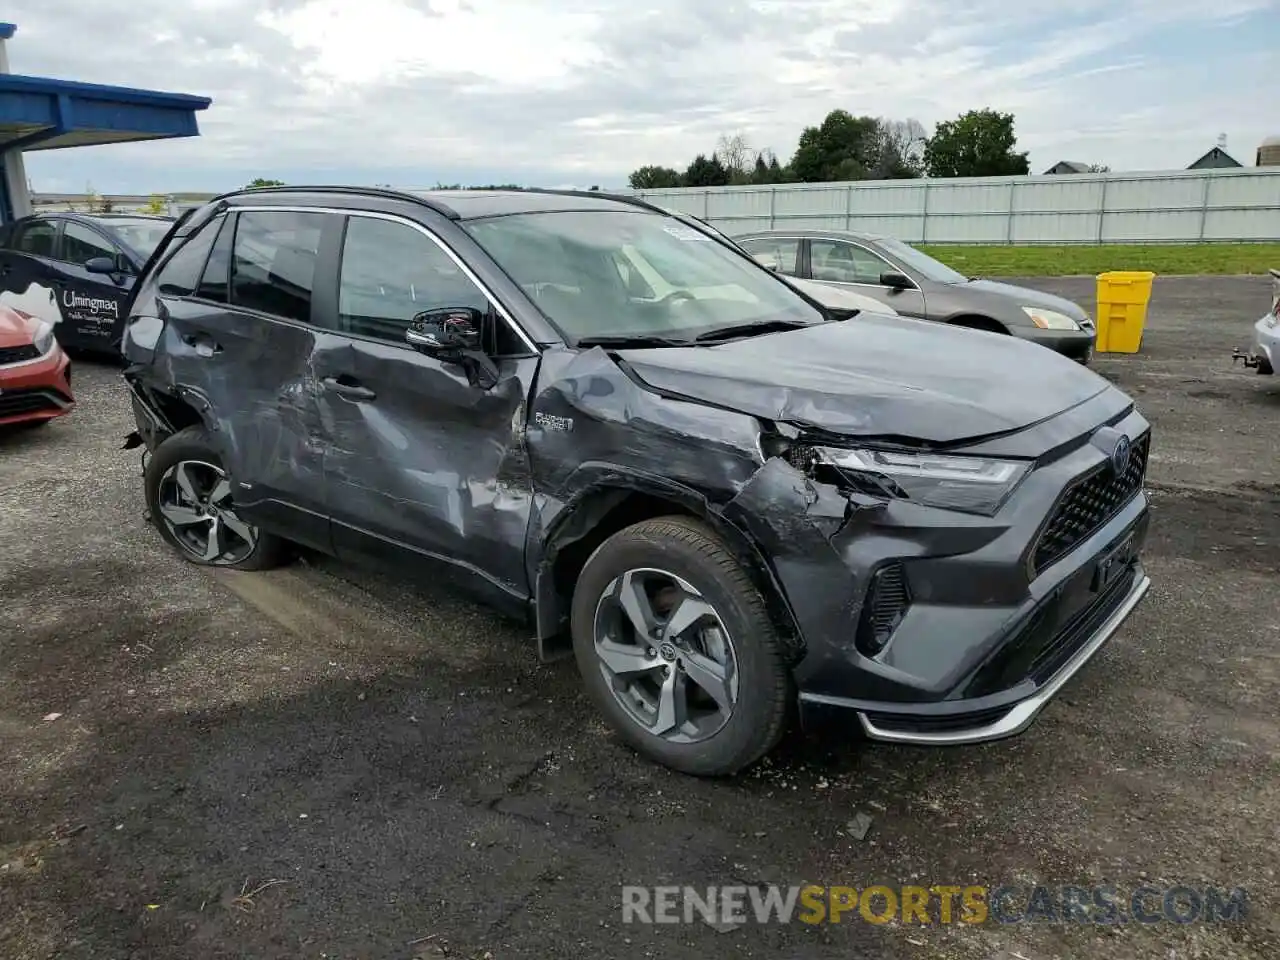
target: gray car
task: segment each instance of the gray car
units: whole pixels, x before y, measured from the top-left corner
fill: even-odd
[[[128,311],[123,348],[136,428],[125,445],[146,448],[142,491],[160,537],[185,560],[222,569],[261,570],[288,559],[296,545],[472,592],[526,623],[544,659],[573,655],[587,694],[624,741],[674,769],[707,776],[734,773],[771,750],[793,718],[843,717],[845,734],[920,745],[971,744],[1018,734],[1119,629],[1150,589],[1141,558],[1150,520],[1143,484],[1152,428],[1127,395],[1090,369],[1019,339],[868,312],[839,319],[729,243],[658,208],[600,194],[517,190],[401,192],[359,186],[236,190],[179,221],[144,269]],[[551,723],[569,733],[588,721],[577,706]],[[524,650],[510,644],[501,654],[519,672]]]
[[[902,241],[890,237],[843,231],[777,230],[738,235],[735,240],[754,257],[779,272],[864,293],[888,305],[901,315],[1012,335],[1038,343],[1086,364],[1091,359],[1095,336],[1093,318],[1076,303],[1037,290],[965,276]]]

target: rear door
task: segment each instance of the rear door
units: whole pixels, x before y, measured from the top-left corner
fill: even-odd
[[[79,221],[67,219],[63,221],[59,254],[51,265],[54,289],[63,314],[63,330],[68,342],[76,346],[101,352],[118,353],[125,311],[134,280],[131,260],[122,248],[104,232]],[[118,266],[115,274],[90,274],[83,265],[93,258],[109,258]]]
[[[56,219],[41,217],[21,219],[10,228],[0,252],[0,303],[54,325],[59,342],[64,342],[65,332],[61,325],[63,318],[54,285],[54,267],[59,224]]]
[[[532,492],[523,435],[527,398],[537,371],[538,355],[440,239],[423,225],[403,219],[351,212],[343,239],[334,300],[337,334],[321,336],[314,360],[325,443],[324,471],[335,547],[340,556],[394,562],[402,569],[451,573],[496,599],[524,599],[530,591],[523,556]],[[405,343],[405,331],[416,313],[439,307],[475,307],[486,315],[486,352],[498,368],[496,384],[477,385],[462,366],[424,355]]]
[[[341,217],[318,212],[274,209],[244,211],[219,216],[201,228],[159,270],[157,285],[166,316],[160,353],[164,379],[217,426],[216,436],[226,470],[234,482],[233,498],[243,518],[289,538],[327,551],[330,547],[322,480],[322,450],[318,439],[312,358],[316,340],[312,292],[319,248],[327,231],[341,230]]]
[[[783,274],[794,276],[799,275],[800,267],[800,252],[801,242],[798,238],[780,237],[760,237],[738,241],[739,246],[746,250],[755,260],[770,269]]]

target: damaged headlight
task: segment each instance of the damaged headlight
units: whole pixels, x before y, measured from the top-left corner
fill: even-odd
[[[940,508],[989,515],[997,511],[1031,468],[1031,463],[981,457],[878,450],[863,448],[842,448],[818,447],[818,460],[836,468],[864,492],[906,500]]]
[[[33,337],[33,344],[41,357],[48,353],[53,349],[55,338],[54,327],[46,322],[40,322],[36,327],[35,333]]]

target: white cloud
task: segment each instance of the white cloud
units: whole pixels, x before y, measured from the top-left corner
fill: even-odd
[[[1034,171],[1065,157],[1138,170],[1186,166],[1224,131],[1242,163],[1276,123],[1272,98],[1280,7],[1275,0],[1079,0],[1065,7],[1056,0],[762,0],[589,0],[569,7],[549,0],[138,0],[125,7],[68,0],[20,0],[7,11],[19,28],[9,50],[14,71],[195,93],[214,97],[197,141],[115,146],[28,156],[35,185],[92,180],[97,190],[221,189],[258,175],[377,182],[492,181],[622,183],[628,171],[648,162],[682,166],[726,133],[743,132],[751,144],[789,157],[799,132],[834,108],[934,123],[975,107],[1014,111],[1021,148],[1031,150]]]

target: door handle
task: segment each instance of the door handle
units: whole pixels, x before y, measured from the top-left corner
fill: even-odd
[[[222,346],[214,340],[206,336],[195,334],[188,334],[181,337],[184,343],[193,348],[199,357],[208,358],[222,351]]]
[[[360,401],[371,401],[377,398],[375,391],[344,378],[326,377],[322,381],[325,387],[349,399]]]

